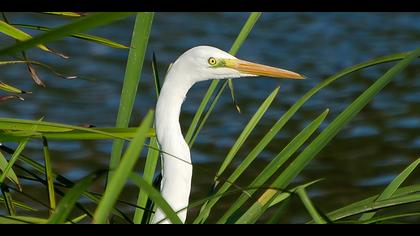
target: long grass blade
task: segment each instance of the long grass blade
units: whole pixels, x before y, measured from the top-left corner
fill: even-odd
[[[326,146],[331,140],[354,116],[358,114],[363,107],[382,89],[392,80],[392,78],[404,69],[414,60],[420,55],[420,48],[411,53],[405,58],[390,69],[365,91],[352,103],[331,122],[315,140],[308,145],[305,149],[289,166],[279,177],[273,184],[273,187],[283,189],[292,181],[294,177],[298,175],[309,162],[311,160],[320,152],[322,148]],[[244,222],[250,223],[255,222],[258,218],[267,208],[273,198],[277,193],[277,191],[266,191],[250,208],[243,216]]]
[[[263,186],[279,169],[308,139],[319,127],[325,119],[330,109],[326,109],[324,112],[309,124],[297,135],[286,146],[281,152],[276,155],[270,163],[262,170],[260,175],[259,175],[251,182],[250,186]],[[218,221],[218,223],[226,222],[230,216],[244,204],[257,190],[251,189],[245,193],[241,194],[232,205]],[[250,153],[245,160],[249,158],[254,159],[258,153],[260,153],[262,150],[274,136],[275,133],[270,134],[268,132],[267,134],[256,147]],[[278,127],[275,126],[282,124],[277,121],[275,125],[271,130],[278,130]],[[279,119],[281,120],[285,117],[283,116]]]
[[[293,194],[296,193],[299,188],[306,188],[310,186],[323,180],[324,179],[316,179],[316,180],[303,184],[297,186],[293,188],[288,192],[283,192],[277,195],[275,199],[271,202],[269,207],[272,207],[282,202],[288,198]]]
[[[74,17],[80,17],[84,15],[76,12],[42,12],[46,14],[61,16]]]
[[[283,163],[287,161],[290,156],[306,141],[319,126],[325,118],[328,113],[327,109],[317,118],[313,121],[294,138],[264,169],[259,176],[253,180],[250,186],[263,186],[266,181],[281,167]],[[228,189],[231,185],[249,166],[264,148],[272,139],[276,133],[267,134],[245,158],[242,162],[234,171],[231,175],[219,189],[216,193],[222,193]],[[232,205],[218,221],[218,223],[223,223],[249,198],[254,194],[257,189],[251,189],[242,193],[235,201]],[[219,199],[215,198],[204,206],[208,209],[202,210],[196,220],[204,221],[210,213],[210,209],[214,206]],[[272,127],[271,131],[276,127]]]
[[[255,24],[258,20],[262,13],[260,12],[255,12],[251,13],[244,27],[245,30],[241,31],[240,33],[233,44],[233,45],[229,52],[233,55],[235,55],[238,51],[240,47],[250,33]],[[234,105],[238,112],[241,113],[241,110],[238,104],[235,99],[235,95],[233,81],[232,79],[228,79],[228,86],[230,90],[231,98]]]
[[[43,141],[43,146],[44,156],[45,168],[47,187],[48,196],[50,207],[49,211],[50,213],[50,217],[53,212],[54,212],[56,208],[56,204],[54,186],[54,179],[52,173],[53,173],[52,169],[50,151],[49,152],[48,142],[46,138],[44,136]]]
[[[393,54],[376,58],[365,62],[363,62],[340,71],[334,75],[329,77],[313,88],[304,95],[296,102],[293,105],[276,123],[267,135],[262,139],[258,145],[267,145],[263,143],[265,143],[275,135],[299,109],[302,105],[306,103],[309,99],[323,88],[327,86],[336,80],[345,76],[349,74],[365,68],[384,63],[400,60],[407,56],[412,52],[402,53]]]
[[[235,55],[239,50],[242,45],[245,41],[255,25],[259,18],[262,14],[261,12],[251,12],[247,20],[241,30],[239,34],[232,45],[231,49],[229,51],[230,54]]]
[[[152,68],[155,85],[156,93],[156,98],[158,98],[160,93],[161,87],[160,77],[159,76],[157,64],[155,53],[153,51],[152,58]]]
[[[88,215],[87,214],[83,214],[75,218],[70,220],[69,222],[66,222],[66,224],[74,224],[79,222],[85,219]]]
[[[40,138],[44,137],[50,140],[98,140],[115,139],[115,137],[122,138],[128,140],[134,137],[136,130],[135,126],[128,128],[90,128],[93,132],[90,131],[88,132],[84,130],[78,130],[58,132],[53,132],[39,131],[31,132],[23,131],[0,130],[0,141],[7,142],[5,141],[14,142],[20,141],[24,138],[30,137],[33,138]],[[148,133],[148,137],[155,137],[155,131],[152,127]],[[96,133],[95,131],[99,131],[101,133]]]
[[[150,146],[155,148],[149,148],[148,151],[147,157],[144,169],[143,178],[148,184],[152,184],[157,164],[159,158],[159,154],[157,140],[154,136],[150,140]],[[136,225],[142,222],[145,211],[148,198],[148,195],[146,191],[142,188],[140,188],[140,190],[137,201],[138,208],[136,208],[134,216],[133,221]]]
[[[286,210],[288,206],[289,207],[292,200],[291,198],[288,198],[283,201],[282,202],[274,211],[272,215],[266,222],[268,224],[279,224],[280,221],[283,217],[284,219],[285,212],[285,208]]]
[[[49,42],[77,33],[93,28],[108,24],[115,21],[128,17],[134,14],[129,12],[108,12],[104,13],[97,13],[81,18],[77,19],[70,23],[35,37],[25,41],[23,41],[11,46],[0,50],[0,55],[4,55],[11,54],[25,50],[33,47],[37,45]]]
[[[48,220],[48,224],[61,224],[66,221],[74,206],[81,196],[93,182],[93,181],[99,177],[101,173],[99,171],[98,173],[90,174],[74,185],[60,201],[56,209],[53,213]]]
[[[27,93],[31,93],[32,92],[28,92],[12,86],[0,81],[0,89],[7,92],[12,93],[23,94]]]
[[[128,127],[136,95],[146,51],[149,37],[153,20],[154,13],[138,13],[136,19],[134,26],[132,37],[124,79],[124,83],[122,89],[119,108],[116,123],[116,128],[124,128]],[[111,157],[109,166],[110,172],[107,179],[112,179],[113,172],[119,164],[123,148],[124,142],[121,140],[115,140],[113,143]]]
[[[416,194],[410,194],[402,196],[390,198],[385,200],[379,201],[374,201],[366,205],[362,205],[357,207],[352,208],[347,211],[345,216],[341,216],[340,218],[348,217],[356,215],[363,213],[382,209],[412,203],[420,202],[420,194],[418,193]],[[336,219],[331,218],[330,219],[334,220]]]
[[[285,200],[290,200],[290,196],[296,195],[296,191],[300,188],[306,188],[322,180],[323,179],[319,179],[303,184],[299,185],[289,190],[285,190],[277,196],[275,200],[271,203],[270,207],[271,207],[280,203],[284,203]],[[239,224],[246,222],[241,216],[239,213],[238,215],[232,216],[231,216],[227,222],[222,222],[223,223],[233,224],[234,223],[241,223]],[[246,190],[247,191],[255,190],[260,189],[266,189],[268,188],[262,186],[256,187],[249,186]],[[278,218],[280,216],[274,216],[274,218]],[[283,209],[278,209],[278,211],[282,211]],[[219,220],[218,224],[222,223],[220,221]],[[284,208],[285,206],[280,207]],[[273,219],[271,220],[276,220],[274,219]]]
[[[10,169],[6,177],[19,187],[19,189],[21,189],[19,181],[16,174],[13,170],[14,169]],[[6,167],[8,164],[8,162],[2,152],[0,152],[0,168],[1,172],[4,172]]]
[[[134,138],[130,143],[120,163],[115,171],[114,177],[110,179],[103,196],[95,212],[93,222],[101,224],[105,223],[106,220],[111,210],[122,190],[140,154],[147,136],[147,132],[152,124],[154,112],[150,110],[139,127],[137,132]]]
[[[220,177],[223,172],[231,162],[238,151],[267,110],[273,101],[279,90],[279,86],[270,94],[260,106],[248,123],[230,150],[224,161],[216,174],[215,183],[218,183],[218,177]],[[201,210],[199,216],[195,219],[195,223],[204,221],[207,217],[211,209],[218,199],[214,199],[210,204],[204,204]],[[230,185],[237,177],[241,174],[239,173],[247,169],[240,166],[224,185],[219,189],[218,193],[226,191]]]
[[[24,216],[6,216],[0,215],[0,224],[43,224],[47,223],[47,219],[40,218],[36,217]]]
[[[123,49],[127,49],[130,47],[121,44],[102,37],[87,34],[81,33],[77,33],[69,35],[71,37],[80,39],[100,44],[110,47],[115,48]],[[53,29],[47,27],[35,25],[19,24],[12,24],[10,25],[22,28],[38,30],[45,31],[47,32],[52,30]]]
[[[159,157],[159,148],[158,143],[156,137],[151,137],[150,139],[148,152],[144,169],[143,178],[148,184],[153,184],[153,180],[155,172]],[[136,224],[147,222],[151,219],[151,212],[146,212],[145,208],[146,209],[150,209],[148,207],[148,203],[151,203],[147,193],[142,187],[140,189],[137,201],[138,208],[136,208],[134,216],[133,221]],[[156,57],[153,51],[152,58],[152,66],[154,81],[156,92],[156,99],[158,99],[161,89],[161,85],[158,70]]]
[[[88,128],[83,127],[57,123],[41,121],[26,120],[7,118],[0,118],[0,138],[6,138],[8,133],[15,135],[15,136],[19,134],[17,131],[22,131],[20,134],[27,137],[37,136],[40,138],[42,132],[60,132],[79,131],[83,131],[87,133],[95,133],[95,134],[114,138],[119,139],[128,140],[130,139],[119,136],[118,133],[123,133],[129,130],[110,130],[115,132],[115,134],[109,133],[100,129]],[[45,136],[49,138],[47,133]]]
[[[209,102],[211,97],[213,94],[215,89],[216,89],[218,82],[217,80],[213,80],[210,85],[200,104],[200,105],[197,109],[186,135],[185,136],[185,140],[188,144],[190,148],[193,146],[194,142],[192,142],[193,136],[195,133],[199,134],[196,130],[201,117],[206,107]],[[221,93],[223,91],[220,91],[220,95]]]
[[[406,53],[398,53],[384,56],[360,63],[345,69],[329,77],[313,88],[301,97],[298,101],[294,103],[282,117],[281,119],[277,121],[275,125],[270,130],[273,134],[278,132],[287,122],[300,108],[303,105],[314,95],[330,84],[336,80],[354,72],[358,71],[362,69],[381,64],[395,61],[400,60],[404,58],[412,52],[408,52]],[[244,195],[240,197],[224,215],[218,222],[223,222],[227,220],[228,216],[230,215],[242,205],[248,197],[247,195],[241,194]],[[261,140],[259,146],[264,140],[270,138],[267,136],[271,133],[267,133],[267,135]],[[265,173],[265,169],[262,173]]]
[[[142,188],[155,203],[155,204],[159,206],[171,222],[175,224],[182,224],[182,222],[177,215],[170,206],[165,200],[159,192],[150,184],[138,175],[134,174],[131,174],[130,179],[140,188]]]
[[[278,93],[279,89],[279,87],[278,87],[269,95],[258,109],[254,114],[248,123],[245,127],[226,157],[222,163],[216,175],[217,176],[215,180],[216,181],[218,176],[222,176],[221,175],[232,161],[238,151],[245,141],[247,139],[269,107]]]
[[[3,183],[10,170],[11,170],[14,164],[17,160],[24,149],[29,140],[30,139],[24,139],[24,140],[20,142],[18,146],[10,159],[1,176],[0,177],[0,183]]]
[[[372,206],[377,198],[379,197],[379,194],[372,196],[345,206],[335,210],[329,213],[327,213],[328,218],[332,220],[332,221],[336,221],[354,215],[355,209],[362,209],[368,206]],[[396,190],[394,194],[393,193],[393,198],[401,197],[406,196],[413,194],[420,193],[420,185],[409,185],[411,186],[402,187]],[[313,222],[308,222],[311,223]]]
[[[196,130],[199,121],[213,94],[219,82],[218,80],[213,80],[210,85],[195,114],[194,117],[185,137],[186,142],[188,143],[190,147],[194,144],[191,142],[194,132],[198,134],[200,130]],[[253,12],[255,13],[251,13],[234,42],[229,52],[230,54],[235,55],[249,34],[261,14],[261,13],[257,12]],[[223,83],[227,83],[226,81]]]
[[[1,216],[0,214],[0,224],[46,224],[48,223],[48,219],[41,218],[37,217],[25,216]],[[71,220],[67,222],[64,223],[67,224],[77,223],[81,221],[85,218],[86,218],[86,214],[84,214]]]
[[[32,36],[7,23],[4,21],[0,20],[0,32],[1,32],[17,40],[22,41],[26,41],[32,39]],[[43,50],[48,52],[52,52],[51,50],[44,45],[40,44],[36,46]]]
[[[8,187],[4,184],[0,184],[2,185],[0,186],[4,201],[9,215],[12,216],[16,215],[16,210],[13,203],[13,200]]]
[[[13,207],[22,209],[23,210],[30,211],[34,212],[38,210],[28,205],[21,202],[15,201],[12,202],[13,206]],[[5,203],[6,200],[2,197],[0,197],[0,202]]]
[[[416,217],[420,216],[420,212],[412,212],[408,213],[398,214],[393,214],[384,216],[380,216],[369,219],[370,220],[360,221],[360,220],[355,222],[355,223],[360,224],[370,224],[374,223],[383,222],[396,219],[408,217]],[[342,223],[341,221],[340,223]]]
[[[30,166],[37,172],[42,175],[46,175],[45,169],[47,168],[43,165],[33,160],[25,155],[21,154],[19,157],[19,160],[25,163]],[[53,172],[51,176],[59,183],[70,188],[74,186],[75,184],[74,182],[67,178],[59,174]],[[99,203],[100,199],[98,196],[87,191],[85,191],[82,195],[94,203]],[[119,217],[123,219],[128,219],[123,212],[115,207],[114,207],[112,211],[112,213]],[[0,149],[10,154],[12,154],[16,151],[3,145],[0,145]],[[16,206],[33,211],[35,211],[35,209],[23,205],[15,202]],[[56,189],[56,193],[61,195],[60,191],[59,193]],[[35,176],[35,173],[30,174],[34,176]],[[0,201],[2,201],[2,198],[0,198]],[[41,180],[41,178],[37,179]]]
[[[420,163],[420,158],[416,160],[405,169],[397,176],[394,179],[385,189],[378,197],[376,201],[379,201],[388,199],[392,197],[392,196],[395,192],[408,177],[417,167]],[[370,212],[362,215],[359,220],[363,221],[371,219],[375,214],[375,212]]]
[[[318,212],[310,199],[307,194],[305,188],[301,187],[298,187],[296,191],[297,194],[300,198],[305,207],[315,222],[315,223],[319,224],[323,224],[327,223],[323,218]]]
[[[209,107],[204,116],[201,120],[198,127],[194,133],[192,138],[191,139],[189,145],[191,149],[194,143],[199,133],[199,132],[203,127],[213,110],[218,100],[227,84],[225,83],[223,83],[216,93],[215,97],[212,101]]]

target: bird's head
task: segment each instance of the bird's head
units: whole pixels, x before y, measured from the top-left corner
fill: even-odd
[[[197,46],[187,51],[176,60],[171,68],[176,68],[177,71],[183,71],[183,76],[191,75],[189,76],[193,83],[210,79],[222,79],[256,76],[263,76],[280,78],[303,79],[305,78],[301,75],[291,71],[255,63],[239,59],[226,52],[216,48],[208,46]]]

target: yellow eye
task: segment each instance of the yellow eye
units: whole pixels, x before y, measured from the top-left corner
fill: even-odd
[[[211,65],[216,65],[217,62],[215,58],[211,57],[208,59],[208,63]]]

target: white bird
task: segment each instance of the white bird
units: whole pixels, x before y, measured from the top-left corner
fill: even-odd
[[[192,166],[189,146],[185,141],[182,133],[179,118],[182,104],[188,91],[196,82],[205,81],[211,79],[223,79],[256,76],[260,75],[264,76],[282,78],[303,79],[304,77],[294,72],[241,60],[219,49],[208,46],[197,46],[183,53],[173,64],[168,71],[157,102],[155,117],[155,124],[157,139],[161,150],[163,151],[161,155],[162,177],[160,189],[163,197],[178,215],[181,221],[185,223],[187,212],[186,208],[189,202],[193,166]],[[171,223],[161,209],[157,208],[151,223]]]

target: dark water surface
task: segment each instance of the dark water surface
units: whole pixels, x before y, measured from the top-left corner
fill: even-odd
[[[196,200],[206,195],[214,175],[223,159],[247,122],[261,103],[273,89],[281,85],[280,92],[270,109],[237,155],[237,160],[244,157],[284,112],[303,94],[324,79],[344,68],[379,56],[412,50],[419,46],[420,30],[420,13],[264,13],[237,54],[240,58],[289,69],[306,75],[310,79],[303,81],[281,80],[264,78],[235,80],[235,92],[243,114],[237,113],[226,90],[193,147],[192,156],[195,165],[192,200]],[[420,156],[420,71],[418,62],[410,66],[396,78],[349,124],[336,137],[305,169],[296,179],[294,183],[301,183],[320,178],[325,179],[309,188],[309,195],[318,207],[326,212],[379,192],[406,166]],[[0,80],[34,92],[23,102],[14,101],[1,104],[0,117],[35,119],[42,117],[49,121],[73,124],[93,124],[100,127],[114,125],[118,108],[127,55],[127,50],[111,48],[75,39],[66,39],[48,44],[52,48],[71,57],[67,60],[33,49],[28,52],[29,58],[47,63],[61,73],[80,76],[75,80],[64,80],[47,71],[39,69],[39,75],[47,84],[46,88],[36,87],[29,76],[24,65],[0,66]],[[157,56],[160,74],[164,74],[168,65],[186,50],[194,46],[206,44],[228,50],[246,19],[249,13],[156,13],[145,64],[131,125],[136,126],[148,109],[154,108],[155,96],[150,60],[153,50]],[[325,123],[329,123],[358,95],[394,64],[388,63],[355,73],[335,82],[308,102],[281,131],[239,182],[244,185],[253,179],[264,167],[300,130],[328,107],[331,111]],[[94,170],[107,167],[110,150],[110,141],[65,142],[55,141],[50,143],[52,151],[54,169],[75,181]],[[128,45],[130,40],[134,17],[88,32]],[[209,83],[200,83],[191,90],[183,107],[182,125],[185,132]],[[28,23],[49,26],[57,26],[67,22],[62,18],[31,13],[8,13],[9,20],[14,23]],[[299,200],[295,199],[281,222],[305,222],[309,217]],[[32,141],[24,153],[35,159],[42,160],[42,150],[40,141]],[[0,46],[4,47],[14,42],[0,34]],[[408,179],[408,183],[419,183],[420,177],[418,171]],[[128,190],[126,199],[134,202],[136,194]],[[220,207],[227,206],[227,202],[221,202]],[[27,185],[36,189],[28,180]],[[26,30],[34,34],[39,32]]]

